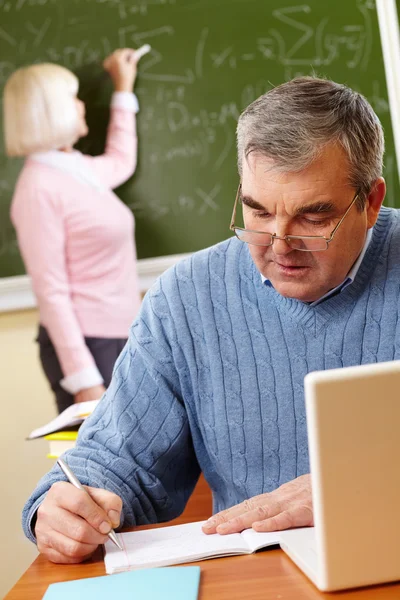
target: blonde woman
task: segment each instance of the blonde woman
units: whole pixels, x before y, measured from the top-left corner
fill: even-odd
[[[104,68],[111,76],[115,89],[111,104],[111,114],[104,155],[96,157],[86,156],[72,148],[77,140],[88,133],[83,102],[77,98],[78,81],[74,74],[59,65],[39,64],[20,69],[11,75],[4,89],[4,120],[6,153],[10,156],[25,156],[26,160],[15,189],[11,207],[11,218],[16,230],[20,250],[38,302],[40,321],[38,339],[41,363],[55,396],[59,413],[73,403],[99,398],[109,383],[114,363],[125,343],[130,325],[138,310],[140,302],[134,239],[134,219],[131,212],[112,191],[132,175],[136,167],[137,147],[135,115],[139,107],[133,90],[136,75],[136,61],[133,49],[121,49],[116,51],[104,61]]]

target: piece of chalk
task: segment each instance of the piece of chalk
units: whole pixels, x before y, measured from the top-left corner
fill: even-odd
[[[139,61],[143,56],[151,51],[151,46],[148,44],[144,44],[144,45],[139,48],[140,49],[135,50],[135,53],[134,53],[136,61]]]

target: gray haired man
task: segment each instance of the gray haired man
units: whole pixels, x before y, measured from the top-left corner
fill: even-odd
[[[230,226],[237,236],[192,256],[164,274],[146,296],[139,317],[131,328],[129,340],[119,359],[110,386],[93,416],[83,425],[76,448],[65,456],[80,481],[90,487],[91,498],[64,481],[57,466],[41,480],[25,507],[23,520],[26,535],[37,542],[39,550],[54,562],[78,562],[93,552],[112,526],[152,523],[176,517],[183,509],[202,470],[213,492],[214,514],[204,527],[205,533],[228,533],[252,527],[259,532],[313,524],[303,385],[304,376],[311,371],[400,358],[400,226],[398,210],[381,208],[386,189],[382,176],[383,130],[370,105],[361,95],[331,81],[301,77],[273,89],[250,105],[240,117],[238,128],[238,154],[240,181]]]

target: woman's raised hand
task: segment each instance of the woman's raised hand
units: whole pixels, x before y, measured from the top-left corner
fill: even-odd
[[[134,49],[126,48],[116,50],[104,60],[103,65],[104,68],[110,75],[114,85],[115,91],[125,91],[132,92],[137,74],[137,62]]]

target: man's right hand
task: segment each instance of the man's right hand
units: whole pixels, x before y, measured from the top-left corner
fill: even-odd
[[[87,492],[75,488],[72,484],[60,481],[52,485],[44,500],[37,511],[37,518],[35,529],[38,550],[52,562],[69,564],[78,563],[90,557],[99,545],[104,543],[108,539],[107,534],[111,529],[118,527],[122,508],[122,501],[120,497],[113,493],[103,489],[86,487]]]

